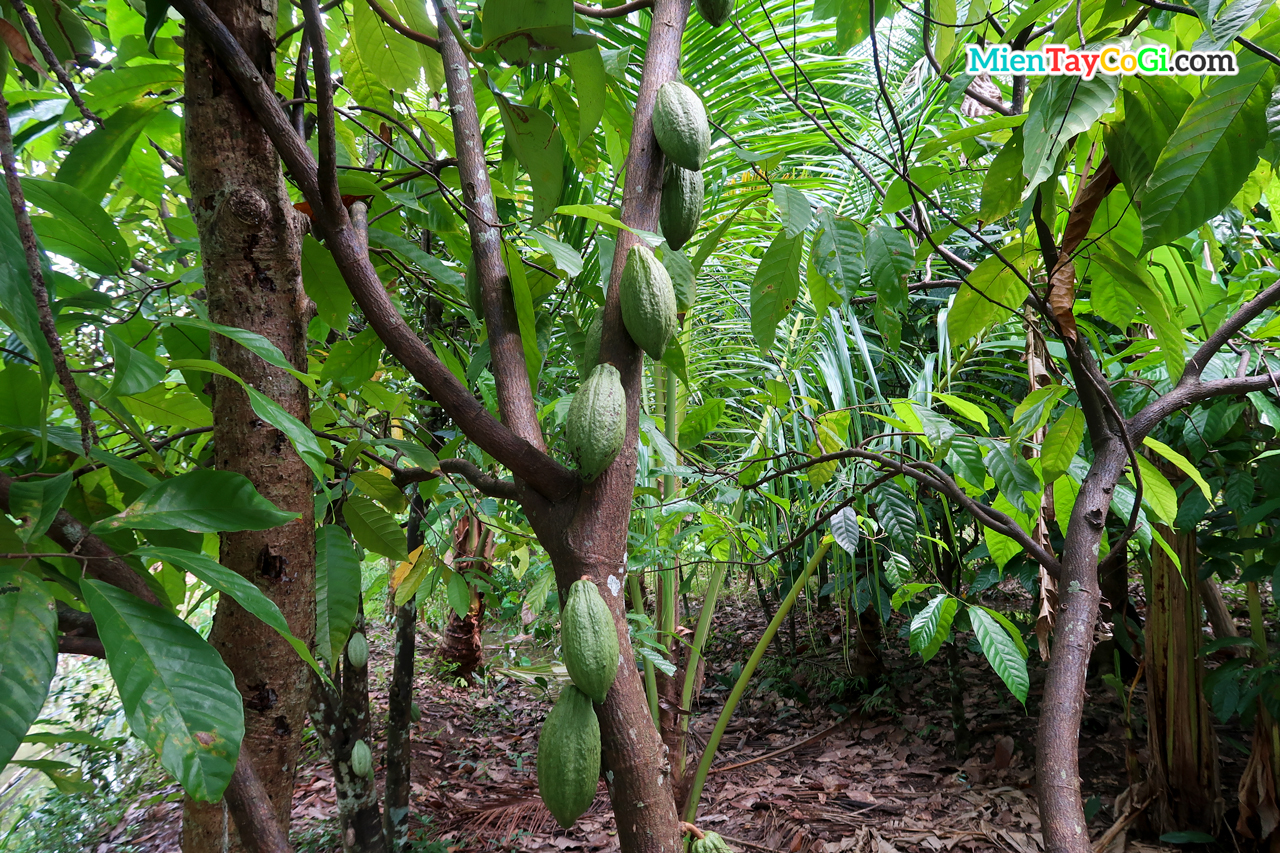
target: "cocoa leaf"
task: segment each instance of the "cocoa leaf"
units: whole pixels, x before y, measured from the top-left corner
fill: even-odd
[[[0,19],[0,38],[9,50],[15,60],[34,69],[41,74],[47,76],[46,72],[38,63],[29,46],[25,35],[7,20]]]

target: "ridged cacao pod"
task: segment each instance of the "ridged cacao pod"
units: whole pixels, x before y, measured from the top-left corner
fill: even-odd
[[[625,327],[635,343],[655,361],[660,361],[667,345],[678,323],[676,296],[670,276],[663,265],[647,247],[635,244],[629,251],[620,284],[621,311]]]
[[[584,381],[598,364],[602,332],[602,320],[598,314],[593,321],[589,324],[585,332],[585,338],[582,357],[578,365],[579,375]]]
[[[411,722],[415,723],[421,721],[422,713],[420,707],[416,702],[412,702],[410,708],[409,715]]]
[[[590,698],[573,685],[567,685],[544,723],[539,740],[536,765],[540,796],[560,826],[567,829],[590,807],[595,796],[600,770],[601,743],[599,725]]]
[[[361,668],[367,665],[369,654],[369,646],[366,638],[362,633],[356,632],[351,635],[347,645],[347,658],[352,667],[357,668]]]
[[[669,163],[660,200],[660,225],[663,235],[672,249],[679,249],[686,244],[696,231],[701,218],[705,191],[702,173],[690,170]]]
[[[566,430],[570,453],[582,477],[588,482],[594,481],[611,463],[621,449],[625,437],[626,423],[626,403],[619,372],[612,364],[598,364],[575,394],[570,405],[567,417]]]
[[[351,766],[354,773],[359,776],[368,777],[373,775],[373,763],[371,749],[364,740],[358,740],[353,746],[351,754]]]
[[[582,578],[571,585],[566,603],[561,615],[561,634],[564,662],[574,685],[595,702],[603,702],[616,677],[620,657],[616,626],[612,614],[594,582]]]
[[[714,832],[707,832],[701,842],[701,853],[733,853],[732,849],[723,838]]]
[[[734,0],[695,0],[697,10],[703,19],[713,28],[717,28],[726,22],[732,14],[734,7]]]
[[[710,146],[710,130],[704,106],[695,92],[683,82],[673,80],[663,84],[657,94],[652,118],[654,133],[660,147],[667,159],[684,168],[696,171],[701,169],[707,157]]]

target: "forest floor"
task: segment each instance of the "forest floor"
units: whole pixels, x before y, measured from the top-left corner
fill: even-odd
[[[848,633],[838,612],[827,610],[801,614],[794,648],[788,630],[781,630],[729,728],[704,791],[697,825],[722,834],[737,851],[932,853],[951,851],[1042,852],[1032,761],[1037,709],[1046,668],[1033,649],[1030,663],[1031,695],[1025,709],[1010,695],[975,647],[961,646],[951,662],[946,649],[928,664],[906,654],[906,641],[890,640],[877,687],[849,674]],[[591,810],[568,831],[560,831],[538,798],[534,768],[537,735],[550,703],[546,690],[492,668],[483,682],[469,689],[425,672],[418,678],[417,701],[423,713],[413,733],[412,818],[424,851],[608,851],[619,847],[603,783]],[[1099,679],[1093,679],[1082,725],[1080,756],[1092,838],[1110,840],[1098,853],[1160,851],[1139,817],[1117,833],[1117,797],[1126,787],[1126,738],[1122,700]],[[753,599],[723,605],[709,646],[706,682],[693,712],[691,752],[705,744],[731,686],[730,669],[747,658],[765,623]],[[314,745],[298,777],[292,826],[299,853],[338,852],[332,775]],[[151,797],[127,813],[97,851],[177,852],[180,804]],[[1222,779],[1229,803],[1244,762],[1239,732],[1222,732]],[[969,752],[957,758],[951,663],[957,664]],[[385,637],[372,637],[371,683],[384,683],[389,653]],[[1142,684],[1134,692],[1135,714],[1142,716]],[[433,638],[422,636],[423,655],[430,654]],[[386,694],[374,694],[373,702],[385,710]],[[531,637],[515,637],[533,654]]]

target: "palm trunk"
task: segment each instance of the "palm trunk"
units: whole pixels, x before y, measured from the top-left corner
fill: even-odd
[[[297,368],[307,369],[306,327],[311,314],[300,278],[301,216],[293,209],[274,148],[205,42],[189,28],[185,54],[186,167],[201,244],[209,317],[215,322],[256,332],[274,343]],[[267,531],[222,534],[220,561],[258,585],[280,608],[295,635],[308,641],[314,633],[314,589],[313,476],[284,435],[258,418],[239,384],[217,376],[213,396],[213,444],[216,468],[243,473],[275,506],[301,514],[295,522]],[[246,732],[244,743],[279,823],[287,829],[309,685],[307,666],[277,633],[224,596],[220,599],[209,640],[229,666],[244,697]],[[211,343],[212,357],[306,424],[309,416],[308,394],[301,382],[216,334]],[[215,0],[210,5],[250,54],[263,78],[273,82],[276,3]],[[233,826],[226,820],[222,804],[186,803],[183,848],[188,853],[244,849]]]

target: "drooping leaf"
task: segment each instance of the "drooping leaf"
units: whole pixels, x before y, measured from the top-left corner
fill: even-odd
[[[907,290],[906,277],[915,268],[915,256],[911,245],[903,235],[892,227],[882,224],[877,224],[869,228],[866,239],[866,262],[877,297],[874,315],[877,327],[885,339],[887,349],[896,349],[901,339],[902,316],[907,306]]]
[[[964,284],[957,292],[953,303],[947,315],[948,336],[953,347],[961,346],[991,326],[1012,316],[1026,297],[1027,289],[1019,275],[1025,261],[1021,245],[1005,247],[1002,251],[1015,265],[1012,269],[996,256],[987,257],[968,276]]]
[[[55,603],[39,578],[32,574],[0,567],[0,767],[4,767],[14,755],[42,708],[56,667],[57,652]]]
[[[346,643],[357,613],[361,589],[360,563],[347,533],[336,525],[326,525],[316,531],[316,648],[318,653],[332,664],[337,660]]]
[[[26,544],[42,536],[48,529],[62,505],[72,484],[73,472],[67,471],[55,477],[16,481],[10,487],[10,505],[9,514],[23,522],[17,529],[19,537]]]
[[[228,471],[198,469],[161,482],[145,491],[121,512],[97,522],[94,526],[95,531],[112,531],[124,529],[185,530],[196,532],[217,532],[247,530],[263,530],[282,525],[298,517],[297,513],[281,511],[259,493],[244,475]]]
[[[352,37],[362,59],[376,78],[389,89],[402,94],[418,83],[422,67],[422,59],[413,42],[391,29],[373,10],[367,2],[355,5],[351,22]]]
[[[1019,512],[1030,515],[1035,513],[1026,495],[1037,496],[1041,490],[1041,484],[1034,471],[1026,461],[1006,443],[1001,441],[985,440],[988,450],[985,458],[988,470],[1000,491]]]
[[[573,3],[568,0],[485,0],[482,17],[484,42],[495,48],[506,61],[517,65],[553,61],[563,52],[571,53],[583,50],[595,44],[595,38],[590,32],[576,28]]]
[[[863,271],[864,238],[860,227],[853,220],[833,217],[829,211],[824,210],[819,219],[820,225],[814,239],[811,261],[816,269],[839,294],[843,300],[849,299],[857,292]]]
[[[1024,199],[1050,175],[1060,153],[1074,136],[1086,130],[1110,109],[1118,92],[1118,77],[1099,74],[1088,80],[1073,76],[1049,76],[1036,91],[1023,128],[1023,174],[1027,179],[1027,187],[1022,194]]]
[[[909,641],[910,651],[914,654],[920,654],[924,662],[931,660],[936,654],[949,635],[960,602],[943,592],[929,601],[912,619],[910,628]]]
[[[343,517],[356,540],[367,550],[398,561],[403,561],[407,556],[405,534],[391,515],[368,498],[360,495],[351,495],[343,505]]]
[[[71,184],[34,178],[22,178],[23,195],[29,203],[51,214],[53,218],[33,217],[33,225],[47,250],[66,256],[93,272],[105,275],[115,275],[129,265],[130,250],[106,211]]]
[[[830,523],[833,537],[838,545],[852,556],[856,556],[862,533],[856,511],[850,507],[844,507],[833,516]]]
[[[542,110],[513,103],[500,93],[494,92],[502,119],[506,138],[514,148],[517,157],[529,176],[534,198],[532,224],[537,227],[551,215],[559,204],[563,188],[563,164],[565,145],[553,119]]]
[[[162,99],[149,99],[126,104],[105,119],[104,124],[79,140],[73,145],[56,174],[56,180],[79,189],[92,204],[99,205],[122,168],[141,132],[166,105]]]
[[[789,314],[800,294],[799,267],[803,251],[803,235],[791,237],[781,230],[774,238],[764,255],[753,279],[751,289],[751,324],[753,336],[761,349],[766,351],[772,348],[778,323]]]
[[[917,533],[917,514],[915,505],[905,491],[892,480],[879,485],[869,496],[875,507],[876,519],[895,544],[901,548],[909,548],[914,544]]]
[[[1059,418],[1048,430],[1041,448],[1041,469],[1045,484],[1052,483],[1068,471],[1072,460],[1082,445],[1085,423],[1083,412],[1077,407],[1067,407]]]
[[[981,648],[989,663],[1014,696],[1025,705],[1029,686],[1026,660],[1005,629],[982,607],[972,606],[967,611]]]

